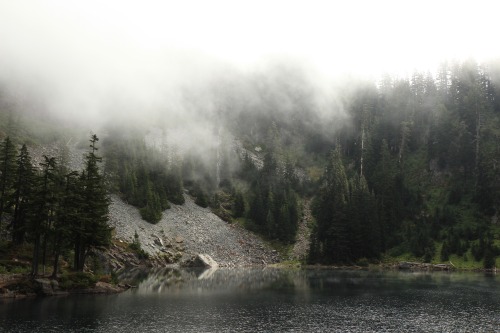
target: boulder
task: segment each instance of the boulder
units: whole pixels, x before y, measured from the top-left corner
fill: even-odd
[[[39,278],[34,280],[36,288],[39,294],[48,296],[57,295],[63,295],[67,294],[67,293],[60,290],[58,282],[56,280],[52,280],[43,278]]]
[[[198,255],[192,257],[183,263],[182,266],[189,267],[199,267],[214,268],[218,268],[218,264],[210,255],[206,254],[196,254]]]
[[[89,293],[102,294],[109,294],[118,293],[123,291],[128,288],[126,287],[116,286],[109,283],[98,281],[92,291]]]
[[[155,240],[154,241],[155,244],[159,246],[164,247],[164,243],[162,239],[161,238],[156,236]]]
[[[202,263],[203,267],[207,267],[216,268],[218,267],[218,263],[210,256],[207,254],[198,254],[197,259],[199,261]]]

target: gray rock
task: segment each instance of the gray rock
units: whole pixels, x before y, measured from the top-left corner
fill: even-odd
[[[67,294],[67,293],[60,290],[58,282],[56,280],[52,280],[43,278],[39,278],[34,280],[36,285],[36,289],[38,290],[40,294],[49,296],[56,295],[62,295]]]
[[[156,224],[151,224],[141,219],[138,209],[125,203],[118,197],[113,195],[110,210],[110,224],[115,230],[115,238],[132,241],[136,232],[143,249],[152,258],[159,258],[158,263],[164,263],[164,249],[171,248],[173,252],[182,252],[178,257],[189,258],[195,254],[200,253],[207,254],[221,266],[226,267],[255,265],[255,263],[262,264],[262,257],[268,265],[277,261],[277,253],[272,253],[268,246],[256,235],[237,225],[229,224],[222,220],[208,209],[204,209],[196,205],[191,197],[185,196],[185,205],[172,205],[171,209],[164,211],[162,219]],[[255,258],[260,258],[256,262]]]
[[[192,256],[188,261],[184,262],[182,266],[189,267],[197,267],[214,268],[218,268],[219,266],[218,264],[210,255],[206,254],[199,254],[195,256]]]
[[[162,247],[164,247],[164,243],[162,239],[156,236],[155,235],[156,239],[155,237],[154,243]]]

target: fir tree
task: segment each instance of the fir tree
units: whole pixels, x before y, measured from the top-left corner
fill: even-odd
[[[16,178],[16,155],[17,153],[15,147],[9,137],[6,137],[0,145],[0,229],[1,231],[3,213],[11,208],[13,204],[13,186],[15,182]]]
[[[111,230],[108,225],[108,212],[110,200],[107,193],[102,175],[100,174],[98,165],[102,162],[102,158],[97,155],[97,142],[99,140],[95,134],[91,136],[90,142],[89,151],[85,157],[85,168],[80,177],[81,185],[81,193],[83,201],[83,207],[81,220],[74,236],[74,266],[76,271],[83,271],[86,259],[92,249],[100,247],[105,247],[109,246],[111,238]]]
[[[23,145],[17,160],[17,180],[14,186],[15,191],[14,196],[15,208],[12,223],[12,239],[14,244],[22,244],[24,241],[29,216],[33,214],[29,211],[33,209],[33,205],[35,192],[35,173],[32,166],[30,156],[26,145]]]
[[[36,186],[36,195],[35,195],[33,215],[30,219],[30,231],[34,240],[32,268],[31,274],[34,276],[38,275],[39,271],[40,256],[42,256],[42,264],[45,264],[45,259],[48,233],[54,217],[56,201],[55,189],[56,185],[55,173],[56,163],[55,158],[50,158],[44,155],[44,162],[40,163],[42,170]]]

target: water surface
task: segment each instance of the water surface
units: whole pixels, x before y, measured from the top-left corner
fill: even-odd
[[[475,273],[427,273],[312,270],[296,271],[269,269],[223,269],[208,271],[164,269],[152,272],[130,271],[123,276],[137,283],[138,287],[118,295],[53,297],[1,302],[0,307],[0,327],[2,332],[500,332],[500,276]]]

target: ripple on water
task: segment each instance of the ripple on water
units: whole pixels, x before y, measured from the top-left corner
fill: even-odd
[[[206,280],[199,280],[200,272],[170,272],[160,271],[143,278],[138,288],[119,295],[51,298],[0,303],[0,326],[3,332],[365,332],[500,332],[500,283],[497,277],[488,277],[481,275],[404,274],[391,272],[293,271],[267,269],[263,270],[218,270]],[[166,278],[173,275],[180,277],[175,283]]]

